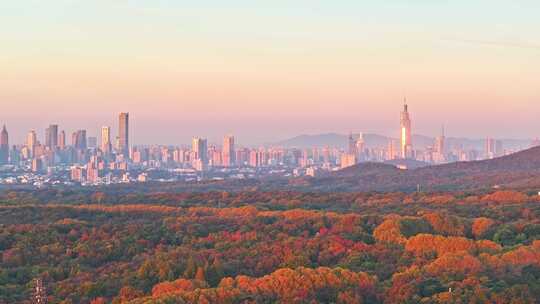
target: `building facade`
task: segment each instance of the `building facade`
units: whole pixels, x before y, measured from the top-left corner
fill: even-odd
[[[411,120],[410,115],[408,111],[408,106],[405,102],[403,110],[401,113],[400,122],[400,130],[401,134],[400,135],[401,139],[400,143],[401,153],[401,158],[412,158],[412,141]]]
[[[222,154],[222,162],[223,166],[228,167],[230,167],[235,166],[236,162],[235,143],[235,139],[233,136],[229,135],[224,137],[223,147]]]
[[[120,153],[124,155],[124,158],[129,158],[129,113],[120,113],[119,116],[119,122],[118,149]]]
[[[7,131],[6,126],[4,125],[0,133],[0,164],[5,164],[9,163],[9,135]]]

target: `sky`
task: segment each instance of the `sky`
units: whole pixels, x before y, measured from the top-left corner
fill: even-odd
[[[131,112],[132,142],[139,144],[187,144],[192,136],[201,136],[217,142],[224,134],[233,133],[240,144],[255,144],[274,141],[301,134],[362,132],[398,136],[399,114],[405,95],[412,115],[414,133],[436,135],[444,123],[448,136],[533,138],[540,135],[540,2],[535,0],[391,0],[379,1],[349,0],[199,1],[41,0],[1,0],[0,5],[0,123],[7,124],[12,143],[21,143],[29,129],[35,129],[42,137],[47,124],[56,123],[69,134],[76,129],[87,129],[90,135],[98,135],[101,125],[110,125],[116,133],[118,112]]]

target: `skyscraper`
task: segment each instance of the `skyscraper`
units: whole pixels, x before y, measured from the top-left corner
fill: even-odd
[[[353,166],[357,163],[357,159],[356,154],[347,153],[343,153],[341,156],[341,162],[340,160],[341,169],[342,169]]]
[[[124,158],[129,158],[129,113],[120,113],[119,116],[119,122],[118,149],[120,153],[124,155]]]
[[[101,129],[101,150],[105,153],[107,154],[110,153],[112,147],[111,138],[111,128],[107,126],[103,126]]]
[[[53,150],[57,148],[58,144],[58,125],[52,125],[49,126],[46,130],[45,139],[45,144],[47,148],[53,149]]]
[[[401,144],[401,158],[412,158],[412,146],[411,125],[411,121],[410,116],[408,110],[408,106],[405,99],[404,108],[401,113],[400,122],[401,141],[400,146]]]
[[[399,150],[399,143],[397,139],[389,139],[388,143],[387,154],[387,158],[388,160],[392,160],[398,158],[399,158],[400,154],[401,154]]]
[[[95,137],[87,137],[87,147],[93,149],[97,148],[97,138]]]
[[[224,137],[222,156],[222,162],[223,166],[228,167],[234,166],[236,163],[235,142],[234,136],[230,135]]]
[[[347,153],[352,154],[356,154],[357,152],[356,147],[356,143],[353,136],[352,132],[350,132],[348,139],[348,149]]]
[[[63,130],[59,133],[58,138],[58,147],[61,149],[65,149],[66,145],[66,134],[64,130]]]
[[[445,154],[445,136],[444,127],[443,125],[441,134],[440,136],[436,138],[435,145],[435,151],[443,155]]]
[[[488,137],[485,141],[485,158],[490,159],[496,157],[496,150],[495,152],[496,147],[495,140],[492,138]]]
[[[485,158],[490,159],[498,157],[503,155],[503,144],[501,140],[496,140],[493,138],[488,137],[485,141]]]
[[[83,150],[87,149],[87,143],[86,130],[79,130],[75,132],[74,132],[72,137],[73,143],[74,148],[78,149]]]
[[[434,146],[433,161],[436,163],[441,163],[446,161],[446,152],[445,141],[446,141],[445,137],[444,126],[443,125],[442,130],[442,131],[440,136],[436,137]]]
[[[28,148],[30,151],[31,157],[34,157],[35,155],[35,148],[38,143],[37,142],[37,135],[35,131],[33,130],[31,130],[28,134],[26,144]]]
[[[360,161],[364,159],[365,142],[363,137],[363,133],[360,133],[355,145],[356,147],[357,161]]]
[[[9,161],[9,136],[5,125],[4,125],[0,133],[0,164],[7,164]]]
[[[207,164],[208,162],[207,149],[207,140],[202,138],[195,137],[192,141],[192,150],[195,154],[195,159],[197,160],[201,160],[202,164]]]

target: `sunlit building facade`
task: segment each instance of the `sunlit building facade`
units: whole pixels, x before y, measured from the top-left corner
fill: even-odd
[[[118,145],[118,149],[120,153],[124,155],[124,158],[129,158],[129,113],[121,113],[119,114]]]
[[[401,139],[400,143],[401,153],[401,158],[412,158],[412,139],[411,124],[411,120],[410,115],[408,111],[408,106],[405,102],[403,111],[401,113],[400,125]]]

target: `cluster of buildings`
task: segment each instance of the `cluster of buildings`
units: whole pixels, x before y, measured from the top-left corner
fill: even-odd
[[[362,135],[355,137],[351,134],[345,147],[316,147],[305,149],[274,147],[240,147],[236,145],[234,136],[230,135],[225,136],[221,144],[209,144],[206,138],[194,137],[190,146],[166,146],[162,145],[146,146],[130,144],[129,113],[120,113],[118,117],[118,134],[113,138],[110,126],[101,127],[100,138],[88,136],[86,130],[77,130],[71,133],[71,143],[67,142],[66,132],[54,123],[47,128],[42,142],[34,129],[29,132],[24,144],[10,147],[8,131],[4,125],[0,133],[0,183],[28,183],[37,185],[46,184],[68,184],[79,183],[85,185],[138,182],[153,180],[164,181],[239,178],[253,178],[270,175],[288,176],[317,175],[321,172],[338,170],[363,162],[381,162],[407,160],[413,160],[430,164],[436,164],[457,161],[466,161],[498,157],[508,152],[503,149],[501,141],[490,138],[486,138],[484,152],[456,147],[449,148],[443,130],[431,146],[423,149],[414,149],[412,137],[412,123],[406,102],[400,116],[400,139],[389,139],[387,146],[375,147],[368,147]],[[407,166],[395,164],[401,167]]]
[[[3,167],[1,173],[3,178],[0,182],[9,183],[30,183],[34,184],[51,183],[71,183],[71,181],[96,183],[100,182],[106,172],[110,169],[115,170],[119,168],[127,171],[129,159],[129,113],[120,113],[119,118],[119,133],[113,145],[110,127],[102,127],[101,145],[97,146],[97,138],[87,136],[86,130],[76,130],[71,135],[71,142],[68,143],[66,132],[59,129],[59,125],[53,124],[46,128],[43,140],[39,140],[37,132],[33,130],[29,131],[24,144],[20,145],[9,146],[9,136],[5,125],[0,135],[1,146],[0,151],[0,163]]]
[[[435,138],[433,144],[421,149],[415,149],[413,145],[412,134],[412,122],[406,101],[400,116],[400,134],[399,139],[389,139],[386,147],[375,147],[367,148],[362,134],[356,138],[351,134],[348,139],[347,149],[341,154],[340,161],[340,168],[345,168],[361,162],[390,162],[404,165],[397,165],[402,168],[406,168],[407,161],[413,160],[425,164],[440,164],[461,161],[470,161],[497,158],[517,151],[503,148],[503,142],[489,137],[484,140],[485,145],[483,151],[475,148],[449,145],[443,127],[440,135]],[[532,142],[531,146],[539,146],[540,142],[538,139]]]
[[[351,134],[348,139],[348,148],[347,153],[342,154],[341,159],[341,168],[345,168],[356,164],[360,162],[371,161],[377,162],[395,160],[409,160],[413,159],[419,161],[429,163],[442,163],[447,162],[450,158],[445,149],[445,141],[444,130],[441,136],[437,137],[433,146],[423,150],[414,150],[412,140],[412,122],[407,103],[405,101],[403,110],[400,114],[400,136],[399,140],[395,139],[389,139],[387,147],[373,148],[369,149],[365,147],[365,143],[362,134],[356,139]]]

